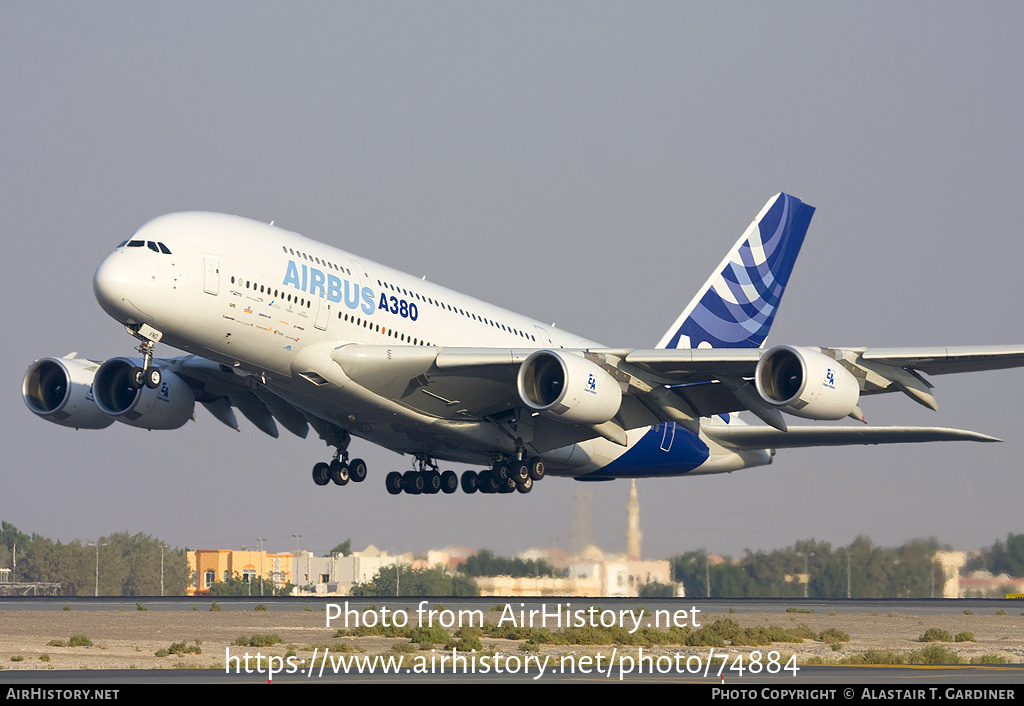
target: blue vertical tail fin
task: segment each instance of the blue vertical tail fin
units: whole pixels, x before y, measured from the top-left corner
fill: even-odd
[[[767,337],[815,209],[784,192],[771,198],[714,272],[658,343],[657,348],[760,348]]]

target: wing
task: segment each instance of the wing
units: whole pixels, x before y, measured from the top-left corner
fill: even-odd
[[[726,447],[738,450],[820,447],[826,446],[865,445],[904,443],[919,443],[941,441],[961,441],[1000,442],[998,438],[970,431],[944,428],[900,427],[868,427],[864,426],[850,427],[829,426],[813,427],[791,427],[785,432],[768,427],[707,425],[702,428],[706,435]]]
[[[162,366],[179,377],[191,388],[197,402],[201,403],[214,417],[231,428],[238,430],[238,422],[233,410],[237,409],[259,429],[270,436],[277,438],[279,434],[277,422],[299,437],[306,438],[309,429],[306,415],[299,409],[261,385],[255,376],[235,371],[231,368],[197,356],[187,356],[180,358],[158,361]]]
[[[330,357],[351,381],[372,392],[430,417],[448,420],[513,421],[519,433],[541,451],[600,436],[624,445],[626,430],[671,421],[697,432],[700,417],[749,410],[776,429],[760,432],[741,430],[722,442],[758,448],[819,445],[888,443],[958,439],[994,440],[972,432],[929,428],[841,429],[794,428],[788,438],[782,411],[812,418],[838,419],[860,410],[855,405],[860,395],[899,391],[935,410],[931,386],[921,373],[938,374],[1024,367],[1024,346],[1002,346],[901,349],[834,348],[714,349],[611,349],[569,350],[397,347],[349,344],[335,348]],[[817,366],[843,375],[853,389],[852,405],[837,416],[815,416],[814,410],[765,398],[758,377],[767,375],[762,359],[800,351],[807,378]],[[589,386],[600,390],[615,386],[618,402],[610,415],[594,411],[585,393],[572,398],[572,390]],[[517,415],[524,407],[532,414]]]

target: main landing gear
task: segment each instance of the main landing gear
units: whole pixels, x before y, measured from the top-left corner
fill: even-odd
[[[403,492],[413,495],[425,494],[432,495],[441,492],[445,494],[454,494],[458,489],[458,476],[452,471],[439,472],[437,464],[425,455],[417,455],[416,462],[417,469],[408,471],[404,473],[394,472],[388,473],[385,480],[387,491],[394,496]]]
[[[470,470],[463,473],[461,483],[463,491],[468,494],[479,492],[486,494],[519,492],[525,494],[531,491],[535,482],[544,478],[546,471],[543,460],[538,457],[534,457],[527,461],[514,459],[497,462],[492,468],[478,472]]]
[[[332,481],[337,485],[342,486],[346,485],[350,482],[362,482],[367,477],[367,464],[361,459],[354,459],[349,462],[347,451],[339,451],[335,455],[334,459],[329,463],[321,462],[314,465],[312,473],[313,481],[320,486],[326,485]]]

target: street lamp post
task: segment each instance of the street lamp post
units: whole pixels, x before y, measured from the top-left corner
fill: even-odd
[[[263,597],[263,583],[264,567],[263,560],[265,555],[264,553],[263,544],[266,538],[257,538],[257,541],[260,542],[260,558],[261,562],[260,571],[260,596]]]
[[[161,561],[160,584],[160,594],[162,598],[164,595],[164,551],[167,545],[161,543]]]
[[[99,546],[107,546],[108,543],[89,542],[89,545],[95,546],[95,586],[94,597],[98,597],[98,582],[99,578],[98,559],[98,552]]]

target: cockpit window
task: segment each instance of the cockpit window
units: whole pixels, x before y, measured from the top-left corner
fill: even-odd
[[[159,246],[160,250],[162,253],[170,255],[172,253],[171,252],[166,245],[161,242],[158,242],[157,245]]]
[[[127,240],[122,242],[116,247],[119,248],[124,247],[128,242]]]
[[[159,253],[159,249],[154,241],[147,241],[147,247],[153,251]]]
[[[139,240],[132,240],[127,243],[127,247],[141,247],[145,246],[145,241]]]

